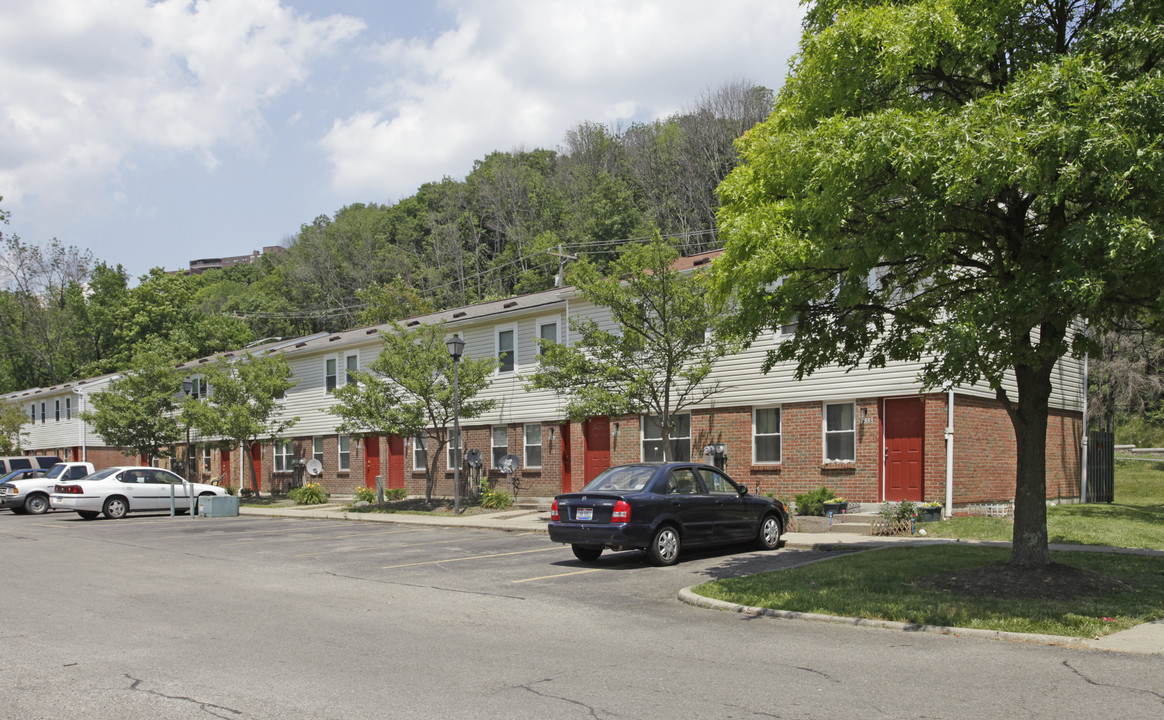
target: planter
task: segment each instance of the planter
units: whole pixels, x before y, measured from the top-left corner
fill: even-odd
[[[939,506],[937,507],[921,507],[917,508],[917,519],[921,522],[931,522],[940,521],[943,508]]]
[[[830,513],[837,515],[842,514],[847,510],[848,502],[830,503],[827,502],[823,504],[823,511],[826,516]]]

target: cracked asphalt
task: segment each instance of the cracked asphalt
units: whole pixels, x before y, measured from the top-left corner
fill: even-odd
[[[204,519],[134,516],[118,521],[79,521],[75,515],[17,516],[0,513],[0,547],[4,548],[0,600],[6,621],[0,631],[0,717],[9,718],[527,718],[902,718],[1089,717],[1156,718],[1164,714],[1164,658],[743,616],[684,605],[677,590],[704,580],[785,567],[828,556],[821,551],[785,549],[765,554],[744,548],[688,554],[676,568],[650,568],[637,553],[605,553],[598,563],[584,564],[543,535],[393,524],[254,517]]]

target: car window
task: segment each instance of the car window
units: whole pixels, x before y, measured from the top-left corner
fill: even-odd
[[[124,483],[146,483],[146,478],[142,472],[134,470],[124,472],[120,477],[119,480]]]
[[[182,482],[180,478],[162,470],[151,471],[152,477],[151,482],[162,484],[177,484]]]
[[[710,469],[703,468],[700,471],[709,493],[713,495],[724,495],[739,496],[739,488],[726,476],[720,473]]]
[[[81,466],[74,466],[68,469],[67,474],[68,479],[79,479],[84,477],[87,473],[85,467]]]
[[[682,468],[673,470],[667,484],[667,494],[699,494],[700,490],[693,468]]]
[[[607,469],[585,486],[583,490],[592,492],[597,491],[622,493],[623,492],[635,492],[643,490],[657,470],[653,467],[645,466],[632,466],[628,467],[616,467]]]

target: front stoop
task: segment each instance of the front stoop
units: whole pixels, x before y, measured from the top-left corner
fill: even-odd
[[[797,516],[793,518],[791,532],[814,533],[844,533],[864,535],[870,534],[871,521],[878,516],[874,513],[846,513],[839,515],[834,515],[831,519],[827,517],[807,516]]]

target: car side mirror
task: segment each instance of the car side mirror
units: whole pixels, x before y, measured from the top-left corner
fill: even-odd
[[[739,486],[740,494],[742,496],[749,494],[748,493],[748,486],[745,484]]]

